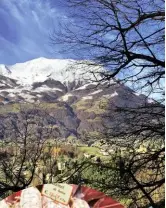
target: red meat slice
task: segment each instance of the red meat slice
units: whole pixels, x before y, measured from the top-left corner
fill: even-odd
[[[82,192],[84,196],[83,199],[88,202],[91,201],[95,200],[96,199],[100,199],[106,196],[105,195],[105,194],[101,192],[95,190],[91,188],[82,186],[81,188],[81,192]]]
[[[11,195],[6,198],[5,197],[5,202],[8,204],[13,204],[17,202],[18,201],[20,201],[21,191],[17,192]]]

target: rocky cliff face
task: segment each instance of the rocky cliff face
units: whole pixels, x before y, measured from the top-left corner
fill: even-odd
[[[115,106],[124,107],[134,107],[148,103],[155,102],[146,98],[146,96],[137,94],[127,86],[120,84],[115,80],[111,80],[111,82],[104,82],[99,85],[96,81],[94,75],[89,72],[93,69],[102,71],[96,66],[92,66],[87,63],[79,64],[75,61],[69,60],[52,60],[42,58],[30,61],[25,63],[8,66],[0,65],[0,111],[1,115],[11,112],[15,114],[19,113],[18,107],[21,102],[26,110],[32,109],[34,105],[38,105],[38,109],[42,110],[47,110],[48,114],[45,124],[46,126],[51,125],[56,126],[60,129],[61,137],[66,138],[70,136],[74,136],[78,138],[83,132],[103,132],[105,124],[113,126],[116,125],[116,120],[121,118],[114,113]]]

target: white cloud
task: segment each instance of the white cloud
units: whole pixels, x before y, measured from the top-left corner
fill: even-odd
[[[49,43],[49,34],[52,29],[57,26],[57,18],[63,16],[62,12],[56,7],[51,7],[50,0],[34,0],[36,1],[28,0],[1,0],[0,5],[0,18],[3,24],[1,24],[0,37],[0,42],[1,46],[0,51],[0,63],[9,64],[13,64],[17,62],[22,62],[32,58],[34,58],[42,56],[50,58],[52,57],[51,50]],[[11,56],[8,54],[12,54]]]

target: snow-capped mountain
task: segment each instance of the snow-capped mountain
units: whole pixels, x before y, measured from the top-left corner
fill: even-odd
[[[28,109],[32,107],[31,103],[39,103],[44,104],[49,113],[50,117],[46,123],[46,125],[50,124],[59,126],[61,130],[63,137],[67,138],[71,135],[76,136],[84,131],[93,132],[100,130],[101,131],[103,127],[103,121],[111,125],[115,125],[118,116],[114,117],[114,107],[116,106],[135,107],[147,103],[151,104],[154,100],[148,100],[145,96],[136,93],[128,87],[122,84],[119,84],[116,80],[112,80],[109,82],[104,82],[99,85],[95,78],[100,79],[100,73],[94,76],[92,71],[102,72],[104,69],[89,62],[81,62],[70,60],[63,60],[40,58],[23,63],[19,63],[11,66],[0,65],[0,116],[6,109],[6,112],[17,112],[16,108],[18,103],[25,103]],[[111,119],[108,120],[106,115],[111,114]]]
[[[88,63],[81,61],[76,61],[68,59],[65,60],[61,59],[53,59],[40,58],[22,63],[18,63],[14,65],[10,66],[0,65],[0,74],[19,81],[17,82],[22,85],[31,85],[35,82],[43,82],[48,78],[60,81],[60,82],[65,83],[81,80],[89,79],[94,77],[92,74],[88,73],[90,67]],[[95,67],[97,71],[99,68],[93,66],[93,71]],[[79,67],[78,65],[79,62]]]
[[[0,65],[0,75],[9,79],[15,81],[15,86],[11,85],[11,83],[5,84],[1,79],[0,88],[0,95],[8,93],[7,99],[11,101],[26,100],[24,101],[33,102],[39,99],[37,97],[42,97],[41,93],[45,94],[49,93],[53,94],[57,98],[56,94],[62,95],[67,92],[71,90],[76,89],[88,83],[92,80],[97,79],[90,71],[93,66],[93,71],[99,71],[104,70],[98,66],[94,66],[94,63],[79,61],[69,60],[53,59],[39,58],[23,63],[18,63],[14,65],[10,66]],[[98,73],[98,77],[100,76]]]

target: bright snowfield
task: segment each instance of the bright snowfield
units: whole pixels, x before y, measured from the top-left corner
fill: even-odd
[[[89,73],[92,67],[94,72],[95,71],[104,70],[100,68],[102,67],[92,65],[90,67],[88,62],[79,62],[82,64],[78,64],[78,62],[73,60],[65,59],[67,60],[59,59],[53,59],[39,58],[23,63],[18,63],[14,65],[10,66],[0,65],[0,74],[8,77],[14,79],[18,80],[18,84],[29,86],[33,84],[35,82],[42,82],[50,78],[57,80],[63,83],[66,83],[79,80],[83,81],[84,80],[88,80],[92,79],[93,80],[95,79],[92,73]]]
[[[112,98],[118,96],[118,91],[110,94],[104,94],[102,87],[98,89],[92,89],[88,92],[89,87],[93,88],[93,84],[95,88],[99,82],[95,82],[101,79],[100,72],[105,70],[100,66],[98,66],[91,62],[85,61],[80,61],[65,59],[53,59],[39,58],[23,63],[19,63],[10,66],[0,65],[0,75],[2,75],[6,78],[2,78],[0,81],[0,100],[4,99],[3,103],[6,102],[22,100],[30,102],[35,102],[35,100],[42,100],[44,95],[46,100],[49,98],[62,100],[66,102],[69,98],[73,96],[72,93],[68,93],[73,91],[81,96],[83,100],[92,100],[94,96],[102,95],[103,97],[111,99]],[[43,82],[50,79],[59,81],[60,83],[54,83],[52,87]],[[61,83],[70,90],[66,92],[60,84]],[[13,85],[13,83],[8,78],[16,80],[17,84]],[[111,80],[108,84],[116,84],[116,80]],[[147,102],[151,103],[155,101],[151,99],[147,99]],[[137,94],[133,92],[135,96],[140,97],[141,95]],[[34,86],[34,85],[35,82],[39,84]],[[91,72],[99,72],[94,75],[95,74]],[[83,94],[79,94],[81,90]],[[75,87],[70,88],[71,85]],[[104,84],[104,82],[101,83]]]
[[[81,90],[85,95],[90,92],[94,94],[87,96],[83,96],[85,100],[93,99],[93,96],[102,92],[102,90],[93,90],[86,92],[90,87],[96,87],[98,83],[97,81],[101,79],[100,72],[105,70],[102,66],[97,65],[93,62],[87,61],[79,61],[68,59],[55,59],[40,58],[32,60],[23,63],[19,63],[10,66],[0,65],[0,75],[4,76],[0,81],[0,100],[4,103],[13,102],[17,101],[20,102],[24,101],[31,102],[35,102],[35,100],[53,100],[57,99],[61,100],[66,101],[74,95],[68,93],[71,91],[77,91],[77,95]],[[110,83],[114,84],[116,82],[112,80]],[[69,90],[67,93],[66,89]],[[10,80],[14,79],[15,81]],[[53,81],[60,81],[56,82]]]

